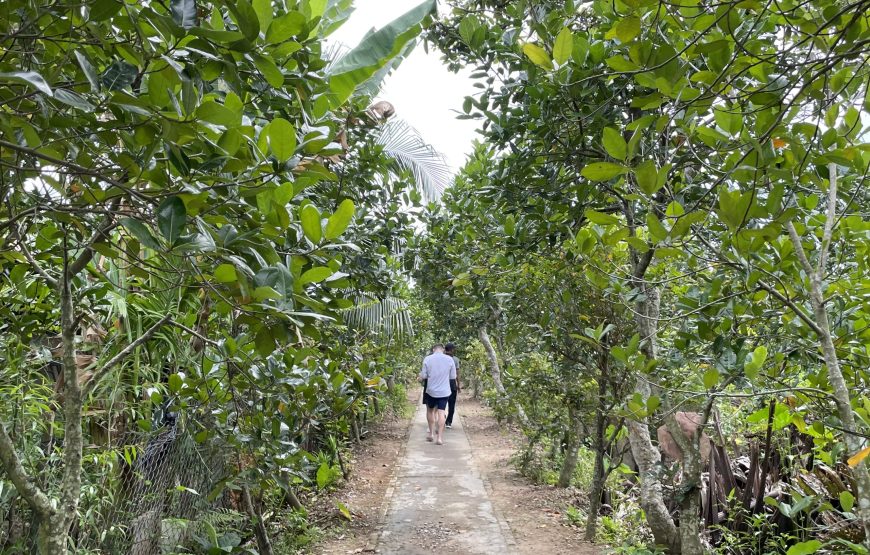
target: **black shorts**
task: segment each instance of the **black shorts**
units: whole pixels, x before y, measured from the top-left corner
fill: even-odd
[[[426,395],[426,404],[428,408],[432,409],[436,408],[440,410],[446,410],[448,404],[449,396],[445,397],[433,397]]]

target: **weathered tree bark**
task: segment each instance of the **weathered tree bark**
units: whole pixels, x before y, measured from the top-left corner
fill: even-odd
[[[491,376],[495,385],[497,391],[501,397],[510,402],[516,412],[520,425],[527,429],[531,427],[527,416],[523,408],[519,404],[512,401],[505,388],[501,379],[501,369],[498,361],[498,357],[491,341],[485,325],[480,327],[479,332],[479,338],[485,349],[489,363]]]
[[[682,452],[682,474],[678,496],[680,511],[680,521],[679,530],[681,555],[703,555],[704,551],[700,539],[700,491],[702,467],[702,458],[700,450],[700,444],[703,422],[699,424],[694,432],[690,437],[686,436],[674,416],[670,415],[664,420],[668,430]]]
[[[273,550],[269,536],[261,514],[254,505],[248,486],[244,486],[242,490],[245,506],[254,528],[258,548],[258,552],[262,555],[273,555]]]
[[[818,336],[834,397],[838,415],[846,431],[844,440],[851,455],[857,453],[864,448],[863,440],[859,434],[852,408],[849,387],[841,370],[824,298],[823,283],[834,226],[837,216],[837,200],[838,184],[837,165],[832,163],[829,167],[829,183],[825,224],[817,264],[814,269],[808,258],[799,235],[791,221],[786,226],[796,254],[809,280],[809,297],[816,325],[814,329]],[[864,545],[870,547],[870,473],[865,459],[852,470],[856,485],[857,514],[862,523],[865,534]]]
[[[565,488],[569,486],[577,465],[583,427],[580,413],[572,402],[569,405],[569,415],[570,425],[565,451],[565,456],[557,483],[558,487]]]
[[[631,451],[637,465],[640,484],[640,504],[646,514],[647,521],[657,544],[663,546],[671,553],[681,553],[678,529],[665,504],[660,476],[661,466],[661,455],[652,442],[647,418],[627,420]],[[637,303],[637,326],[643,344],[642,348],[647,358],[654,359],[657,355],[657,322],[659,314],[659,297],[658,290],[647,283],[643,276],[651,258],[651,250],[634,265],[634,281],[641,294],[641,299]],[[635,386],[635,391],[645,401],[651,396],[651,388],[644,375],[638,375]]]

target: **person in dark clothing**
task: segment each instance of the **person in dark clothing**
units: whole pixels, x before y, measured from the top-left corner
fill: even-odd
[[[445,345],[445,354],[453,358],[456,368],[456,378],[450,380],[450,385],[451,393],[448,402],[448,412],[445,423],[445,428],[452,428],[452,424],[455,411],[457,396],[461,391],[459,376],[459,361],[455,354],[455,346],[452,342]]]

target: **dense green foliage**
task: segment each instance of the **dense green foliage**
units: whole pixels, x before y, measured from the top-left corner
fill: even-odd
[[[699,553],[713,545],[730,552],[781,550],[808,553],[824,547],[866,552],[870,522],[870,480],[866,469],[868,320],[866,119],[868,18],[864,4],[840,2],[595,2],[457,0],[429,34],[453,68],[472,67],[481,92],[465,100],[465,117],[482,119],[485,139],[440,208],[428,215],[431,234],[421,245],[421,280],[438,286],[426,295],[456,332],[491,344],[493,388],[510,403],[531,441],[561,444],[567,463],[582,441],[603,459],[595,480],[624,460],[637,470],[638,496],[657,545],[672,552]],[[652,424],[672,437],[683,463],[676,482],[662,464]],[[753,484],[735,483],[727,448],[734,460],[745,454],[757,460]],[[838,467],[849,487],[811,487],[809,476]],[[702,429],[724,450],[714,455],[719,471],[711,470],[702,451]],[[593,536],[600,491],[593,488],[588,533]],[[633,461],[618,456],[619,435],[627,435]],[[549,366],[529,363],[527,353],[546,353]],[[687,411],[698,415],[682,429],[676,418]],[[725,442],[721,427],[742,440]]]
[[[260,553],[272,551],[261,505],[275,496],[299,508],[299,488],[327,486],[342,446],[405,364],[402,343],[411,332],[402,254],[411,231],[412,207],[444,188],[439,160],[406,125],[367,109],[384,76],[405,56],[436,5],[427,0],[365,37],[360,45],[336,59],[323,40],[350,15],[351,1],[295,0],[130,2],[103,0],[81,3],[4,1],[0,35],[0,185],[3,203],[0,244],[2,374],[0,381],[0,508],[4,511],[0,550],[45,552],[152,552],[159,547],[224,552],[255,536]],[[243,537],[224,537],[208,517],[197,525],[197,517],[217,505],[242,516]],[[174,527],[195,529],[173,536]],[[374,347],[396,345],[387,353]]]

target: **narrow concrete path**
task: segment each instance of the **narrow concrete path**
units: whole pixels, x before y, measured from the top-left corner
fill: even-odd
[[[426,429],[425,408],[420,404],[416,412],[403,459],[395,476],[377,548],[378,553],[392,555],[430,555],[434,552],[479,555],[516,553],[509,527],[495,511],[487,492],[487,486],[475,467],[470,443],[462,425],[462,417],[455,419],[453,428],[445,431],[445,444],[441,446],[425,441]]]

